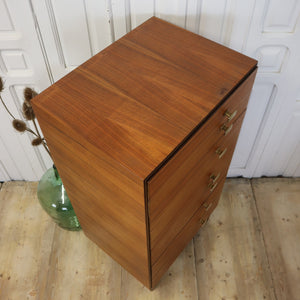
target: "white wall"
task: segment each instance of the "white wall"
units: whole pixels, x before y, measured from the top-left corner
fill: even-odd
[[[228,176],[242,175],[248,177],[266,175],[300,176],[300,43],[299,28],[300,0],[129,0],[0,0],[0,75],[5,79],[6,89],[3,95],[11,110],[16,114],[20,114],[21,92],[24,86],[29,85],[41,91],[111,43],[154,15],[218,42],[259,60],[259,70],[241,133]],[[32,149],[28,134],[20,135],[11,128],[7,114],[0,107],[0,180],[18,179],[37,180],[51,163],[42,149]]]

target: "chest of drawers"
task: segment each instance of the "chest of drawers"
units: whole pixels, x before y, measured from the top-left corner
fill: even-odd
[[[217,204],[236,143],[255,76],[257,61],[157,18],[153,17],[143,24],[90,59],[33,99],[34,109],[65,187],[85,234],[147,287],[154,288],[172,263],[208,218]]]

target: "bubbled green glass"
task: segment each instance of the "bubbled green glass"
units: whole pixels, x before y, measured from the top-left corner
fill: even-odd
[[[58,172],[55,166],[47,170],[39,182],[38,186],[37,195],[40,203],[43,208],[54,221],[61,227],[67,230],[74,231],[81,230],[81,227],[70,201],[62,182]]]

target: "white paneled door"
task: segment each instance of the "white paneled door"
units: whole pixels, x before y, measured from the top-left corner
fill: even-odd
[[[18,118],[22,117],[21,108],[23,99],[22,92],[25,86],[29,86],[34,88],[39,91],[45,89],[50,83],[44,56],[37,33],[31,7],[29,1],[9,0],[0,0],[0,74],[5,83],[5,89],[2,96],[12,113]],[[45,153],[37,148],[33,148],[30,143],[31,139],[30,135],[26,133],[22,134],[17,133],[11,126],[11,118],[0,105],[0,180],[18,179],[35,180],[39,178],[50,162]]]
[[[228,176],[244,176],[249,177],[267,175],[300,176],[300,35],[299,30],[300,0],[294,0],[147,0],[0,0],[0,74],[5,80],[6,89],[3,95],[10,108],[16,115],[20,115],[20,107],[23,86],[29,86],[42,90],[78,66],[83,62],[149,18],[154,15],[255,58],[259,60],[259,70],[241,133]],[[11,128],[7,114],[0,108],[0,154],[0,180],[18,179],[37,180],[51,162],[42,149],[32,149],[29,135],[19,135]]]
[[[270,176],[282,175],[289,176],[300,176],[300,103],[299,99],[300,93],[300,26],[299,22],[300,0],[267,0],[257,1],[253,9],[249,29],[244,46],[241,50],[246,54],[257,58],[259,62],[259,70],[256,82],[235,153],[229,174],[235,175],[254,176],[258,177],[263,175]]]

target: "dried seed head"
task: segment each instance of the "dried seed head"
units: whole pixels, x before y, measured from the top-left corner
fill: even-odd
[[[25,100],[22,107],[24,118],[27,120],[31,120],[35,119],[35,115],[32,107],[30,102]]]
[[[30,100],[36,96],[37,95],[38,95],[36,91],[34,89],[27,87],[24,90],[24,99],[29,102],[30,102]]]
[[[43,141],[42,138],[38,137],[34,139],[33,139],[31,143],[33,147],[34,146],[37,146],[41,144],[42,144]]]
[[[4,88],[4,84],[1,76],[0,79],[0,94],[2,92]]]
[[[14,119],[12,123],[14,128],[18,131],[20,132],[24,132],[27,128],[26,123],[23,121],[18,119]]]

